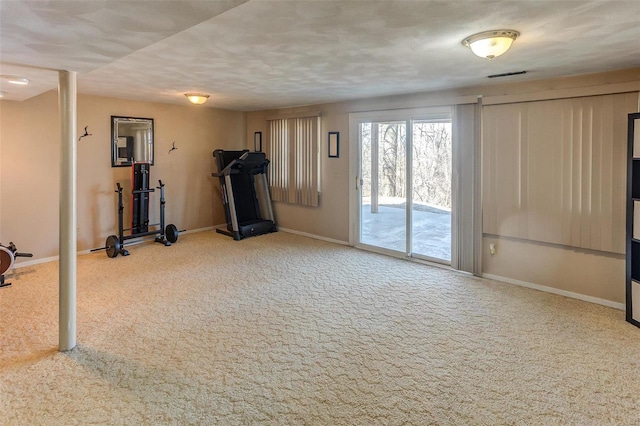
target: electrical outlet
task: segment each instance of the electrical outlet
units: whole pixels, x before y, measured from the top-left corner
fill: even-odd
[[[78,237],[81,233],[81,228],[79,227],[77,227],[77,231],[76,234]]]
[[[489,246],[489,250],[491,255],[495,255],[496,253],[496,244],[494,243],[490,243]]]

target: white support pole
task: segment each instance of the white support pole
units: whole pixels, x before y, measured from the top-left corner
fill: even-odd
[[[76,345],[76,257],[77,253],[76,240],[76,192],[77,170],[77,148],[76,141],[77,135],[76,72],[66,71],[59,71],[59,102],[61,133],[61,170],[60,193],[59,231],[59,351],[65,351],[73,349]]]

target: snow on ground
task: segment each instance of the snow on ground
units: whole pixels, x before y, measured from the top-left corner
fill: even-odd
[[[378,212],[372,214],[370,200],[363,199],[362,212],[362,233],[361,242],[367,244],[403,252],[406,252],[406,204],[403,198],[380,197],[379,201]],[[451,213],[449,209],[431,205],[414,203],[412,214],[413,229],[412,253],[446,261],[450,261],[451,255]]]

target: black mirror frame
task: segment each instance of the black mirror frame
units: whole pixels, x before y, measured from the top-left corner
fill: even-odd
[[[117,124],[118,120],[143,120],[151,122],[151,158],[150,165],[154,165],[155,159],[155,124],[153,118],[134,117],[124,116],[111,116],[111,136],[110,140],[111,150],[111,167],[131,167],[133,162],[129,162],[118,164],[117,160],[118,156],[116,151],[117,147]]]

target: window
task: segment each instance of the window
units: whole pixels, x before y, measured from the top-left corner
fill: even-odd
[[[274,117],[268,118],[267,145],[267,155],[271,162],[269,169],[269,177],[272,200],[307,206],[317,207],[319,203],[320,180],[319,153],[319,145],[320,119],[319,114],[311,116],[303,116],[280,118]]]

